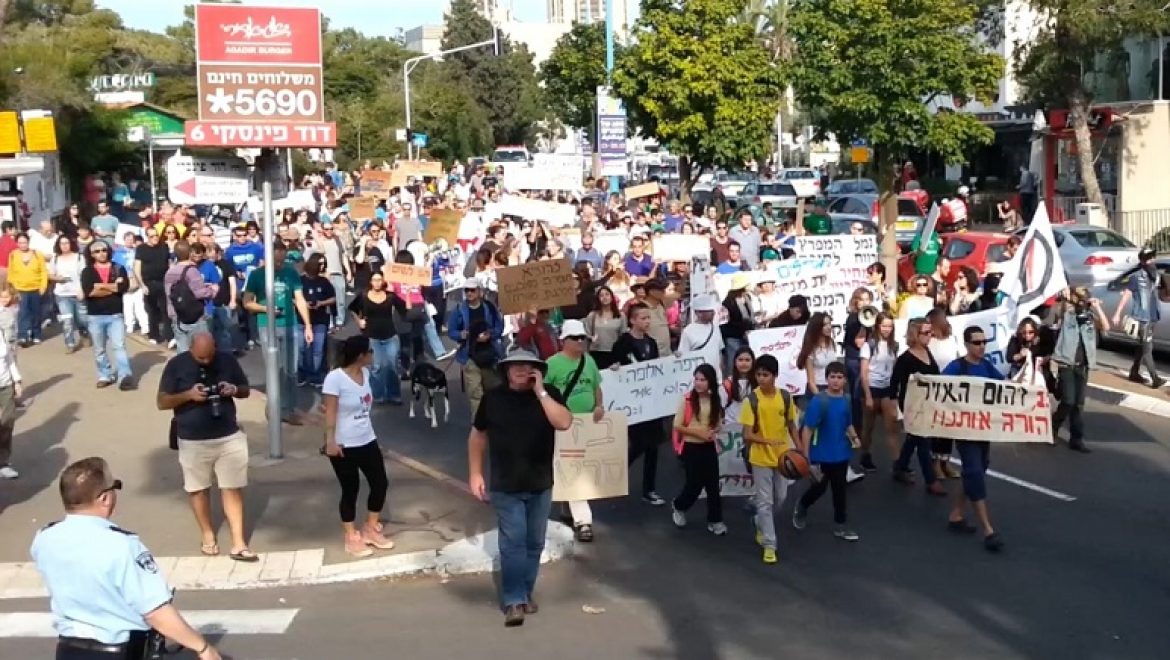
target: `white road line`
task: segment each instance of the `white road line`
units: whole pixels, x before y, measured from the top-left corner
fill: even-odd
[[[989,476],[1048,496],[1061,501],[1068,502],[1076,501],[1077,497],[1020,479],[994,470],[988,469],[986,473]],[[957,457],[952,457],[948,460],[953,464],[961,466],[961,462]]]
[[[226,610],[203,610],[183,611],[184,618],[194,627],[204,634],[248,635],[255,634],[283,634],[290,626],[300,609]],[[12,613],[0,613],[0,638],[50,638],[58,635],[53,626],[53,616],[47,612],[16,612]]]

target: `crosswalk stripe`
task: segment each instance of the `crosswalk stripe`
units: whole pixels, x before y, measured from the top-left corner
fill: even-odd
[[[299,612],[298,608],[235,610],[200,610],[184,611],[183,616],[189,623],[203,634],[229,635],[280,634],[286,632]],[[57,633],[53,626],[53,615],[47,612],[13,612],[0,614],[0,638],[35,638],[56,637]]]

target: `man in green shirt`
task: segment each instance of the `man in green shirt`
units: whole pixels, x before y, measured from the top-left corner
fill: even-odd
[[[306,344],[312,344],[313,332],[307,304],[302,291],[301,279],[294,267],[286,262],[287,248],[279,241],[273,245],[272,254],[274,273],[274,297],[277,355],[280,373],[279,389],[282,421],[292,425],[303,425],[303,420],[295,405],[295,379],[297,371],[297,358],[300,352],[302,334]],[[266,342],[267,334],[264,330],[269,322],[267,313],[264,268],[252,270],[246,281],[243,296],[244,307],[249,312],[257,314],[257,321],[262,342]]]
[[[933,276],[936,272],[941,252],[941,239],[938,231],[932,231],[931,235],[924,246],[922,242],[922,237],[921,233],[914,238],[911,245],[911,251],[915,258],[915,274]]]
[[[810,212],[805,214],[803,221],[803,227],[807,235],[830,235],[832,232],[832,220],[822,207],[818,205]]]
[[[601,374],[594,360],[586,351],[588,336],[586,329],[581,321],[571,319],[564,322],[560,335],[562,347],[560,351],[548,359],[545,383],[553,386],[563,394],[566,405],[571,413],[578,414],[592,413],[594,422],[600,421],[605,412],[601,388]],[[588,501],[570,501],[568,506],[578,541],[589,542],[593,541],[592,512]]]

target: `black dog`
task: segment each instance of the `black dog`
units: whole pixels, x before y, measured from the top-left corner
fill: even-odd
[[[435,407],[436,398],[442,398],[444,410],[444,424],[448,421],[450,409],[448,397],[448,385],[446,376],[443,370],[430,362],[420,361],[413,366],[410,373],[410,379],[412,396],[409,407],[409,417],[413,418],[415,414],[415,405],[426,393],[426,399],[423,403],[425,417],[431,421],[432,428],[437,428],[437,415]]]

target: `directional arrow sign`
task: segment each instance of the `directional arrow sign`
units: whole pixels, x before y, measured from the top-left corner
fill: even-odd
[[[175,156],[167,160],[168,195],[171,202],[177,204],[238,204],[247,201],[250,193],[250,184],[247,164],[243,159],[232,157],[207,157]]]

